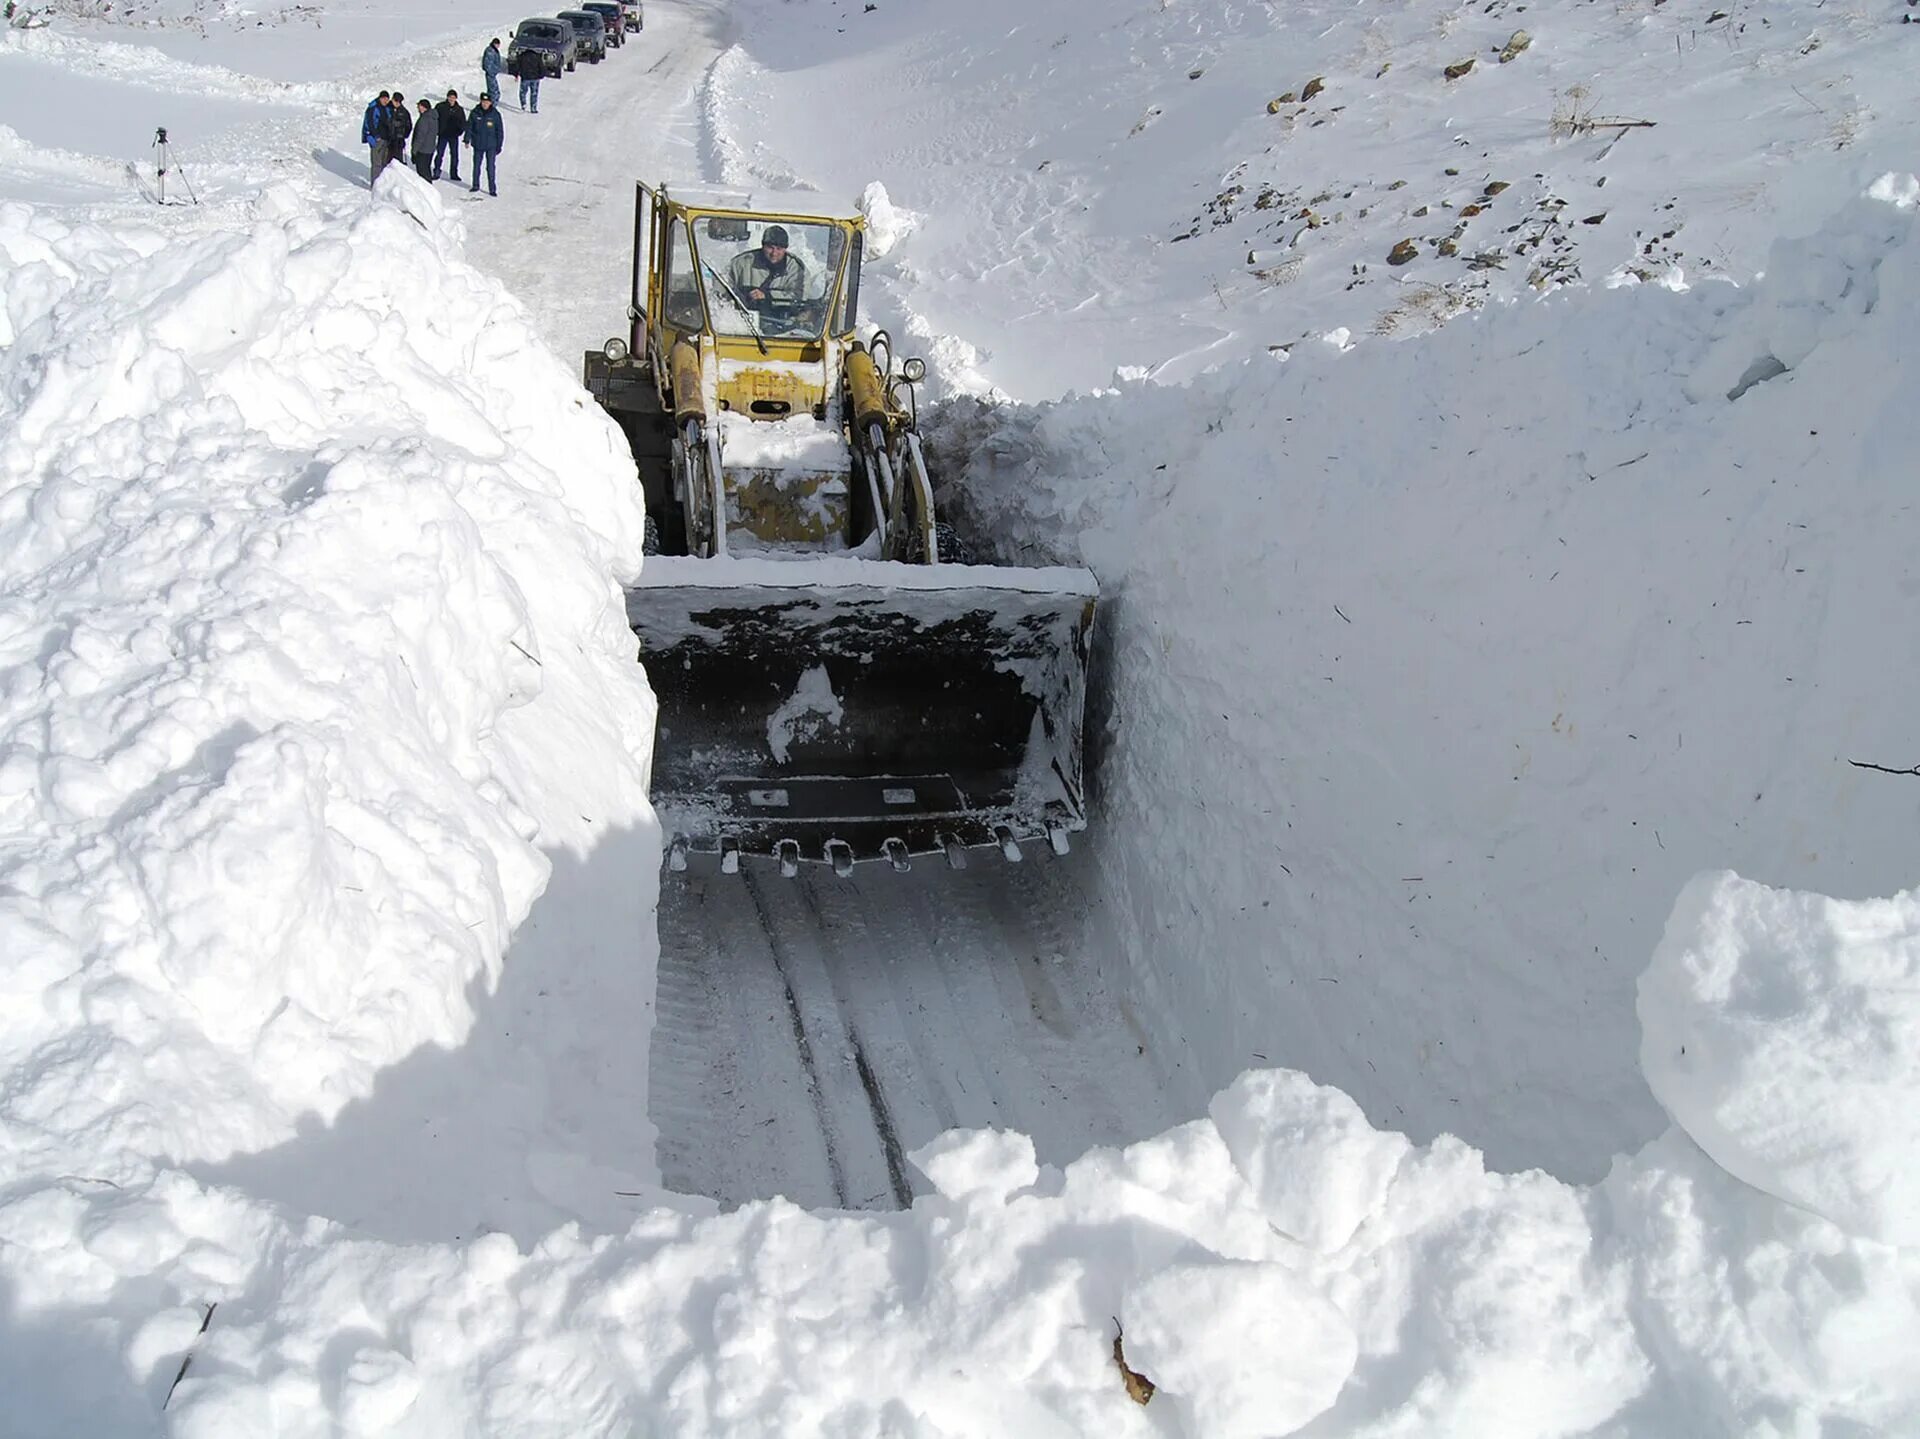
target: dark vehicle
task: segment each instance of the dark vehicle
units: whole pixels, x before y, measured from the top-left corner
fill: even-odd
[[[616,48],[623,46],[625,39],[625,29],[621,5],[607,0],[589,0],[581,8],[586,11],[600,16],[604,25],[606,42]]]
[[[577,34],[572,25],[557,19],[536,18],[522,21],[517,28],[509,45],[507,63],[510,70],[518,54],[524,50],[532,50],[541,56],[546,76],[555,76],[574,69],[579,52]]]
[[[585,10],[570,10],[558,13],[558,19],[571,25],[575,32],[581,58],[596,64],[605,57],[606,49],[605,27],[601,16]]]

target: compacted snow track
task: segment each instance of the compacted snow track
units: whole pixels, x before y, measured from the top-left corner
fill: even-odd
[[[905,1155],[950,1127],[1004,1126],[1032,1134],[1042,1162],[1064,1162],[1094,1144],[1123,1142],[1155,1132],[1176,1117],[1140,1024],[1101,982],[1100,947],[1081,889],[1077,859],[1007,865],[994,854],[961,871],[924,863],[907,875],[867,866],[845,881],[823,870],[784,880],[772,864],[748,863],[733,877],[709,863],[663,880],[659,919],[661,946],[651,1090],[664,1181],[732,1204],[779,1194],[811,1207],[873,1208],[905,1205],[925,1184]]]

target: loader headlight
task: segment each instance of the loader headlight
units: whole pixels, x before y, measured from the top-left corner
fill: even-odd
[[[924,379],[926,372],[926,365],[924,360],[918,357],[914,357],[903,360],[901,374],[908,383],[919,383]]]
[[[603,352],[608,362],[612,364],[620,364],[628,358],[629,350],[627,343],[616,337],[607,340],[603,348]]]

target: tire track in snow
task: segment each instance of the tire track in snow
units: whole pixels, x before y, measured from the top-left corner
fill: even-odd
[[[1126,1143],[1181,1119],[1098,969],[1110,947],[1093,939],[1077,856],[1061,863],[1045,857],[1014,867],[983,855],[965,872],[924,864],[908,875],[863,865],[850,880],[811,870],[786,881],[770,865],[750,861],[732,878],[706,860],[662,886],[661,1027],[655,1038],[655,1117],[667,1182],[729,1203],[781,1193],[802,1202],[870,1207],[908,1204],[918,1186],[906,1154],[952,1127],[1004,1126],[1030,1134],[1042,1162],[1063,1162],[1096,1145]],[[688,1017],[687,996],[709,1009]],[[708,933],[686,918],[704,914]]]
[[[751,867],[740,876],[767,936],[768,950],[781,982],[786,1017],[805,1078],[807,1094],[818,1123],[833,1188],[841,1207],[849,1207],[849,1194],[834,1123],[820,1083],[819,1070],[793,979],[795,964],[785,952],[780,933],[770,916],[763,885]]]

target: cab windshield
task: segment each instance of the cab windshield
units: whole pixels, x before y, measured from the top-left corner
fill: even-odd
[[[708,319],[716,335],[727,336],[818,340],[825,329],[829,298],[841,264],[846,238],[843,228],[828,224],[727,216],[706,216],[694,222],[694,243],[707,296]]]

